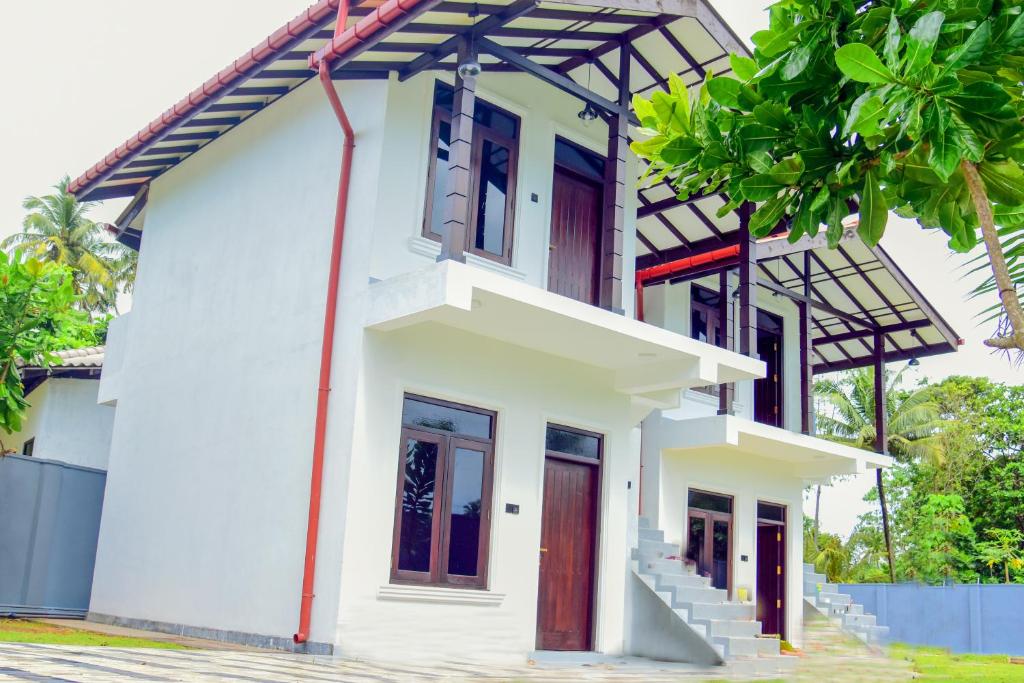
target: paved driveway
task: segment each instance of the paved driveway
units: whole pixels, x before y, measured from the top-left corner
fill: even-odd
[[[708,670],[684,664],[663,663],[633,658],[593,658],[585,663],[573,659],[538,662],[520,666],[492,667],[463,663],[434,667],[371,664],[339,659],[259,651],[139,649],[0,643],[0,681],[73,682],[77,683],[147,681],[231,682],[244,681],[276,683],[307,682],[420,681],[583,681],[656,683],[685,680],[751,680],[751,670],[733,667]],[[806,647],[809,656],[787,659],[792,671],[783,678],[793,681],[902,681],[913,677],[907,665],[853,643],[827,626],[808,626]]]

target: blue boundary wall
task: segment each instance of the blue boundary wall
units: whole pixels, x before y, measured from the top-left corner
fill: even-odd
[[[839,590],[852,596],[855,603],[863,604],[866,613],[876,614],[877,623],[890,627],[888,641],[948,648],[957,653],[1024,655],[1024,584],[996,584],[933,586],[914,584],[841,584]]]
[[[84,616],[89,604],[106,475],[103,470],[81,467],[55,461],[16,455],[0,456],[0,614],[67,616]]]

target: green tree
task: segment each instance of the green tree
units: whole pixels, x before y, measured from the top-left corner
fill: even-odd
[[[820,380],[815,383],[815,394],[824,409],[819,409],[816,423],[819,434],[825,438],[864,450],[875,450],[875,414],[874,369],[860,368],[845,373],[837,380]],[[943,422],[929,391],[923,387],[913,391],[901,391],[902,372],[889,376],[886,383],[887,452],[900,461],[923,459],[939,463],[944,456],[943,445],[940,432]],[[889,513],[886,505],[882,470],[878,470],[876,481],[891,580],[895,581],[895,559],[892,547]]]
[[[975,536],[974,530],[965,513],[963,499],[957,495],[930,494],[921,509],[913,532],[912,543],[908,550],[907,577],[931,583],[937,583],[953,579],[964,581],[974,580],[977,575],[973,568],[973,563],[976,557]]]
[[[23,258],[19,251],[9,256],[0,251],[0,428],[9,433],[19,430],[27,403],[18,367],[28,364],[47,366],[59,362],[53,351],[75,345],[90,334],[91,327],[86,313],[73,309],[76,298],[70,269],[52,262],[45,262],[33,257]]]
[[[854,205],[859,206],[859,234],[867,245],[876,245],[884,233],[890,209],[927,227],[946,231],[951,249],[965,253],[976,245],[979,227],[993,274],[989,289],[999,297],[1004,315],[995,336],[985,343],[1001,349],[1024,349],[1024,311],[1016,286],[1024,282],[1024,103],[1021,86],[1024,55],[1024,17],[1019,0],[978,1],[936,0],[783,0],[770,6],[770,27],[753,35],[754,57],[731,56],[733,77],[710,77],[694,103],[680,78],[669,77],[669,92],[655,91],[649,100],[635,96],[633,106],[641,125],[633,151],[648,161],[652,181],[671,183],[681,197],[722,192],[729,197],[723,215],[747,202],[761,203],[750,219],[752,233],[763,237],[788,220],[790,241],[817,232],[824,223],[832,246],[840,241],[843,219]]]
[[[978,543],[979,557],[990,569],[999,564],[1003,568],[1004,583],[1011,583],[1010,574],[1010,569],[1019,570],[1024,568],[1024,552],[1020,549],[1024,539],[1024,535],[1015,529],[995,529],[991,528],[986,530],[986,534],[991,540]]]
[[[42,197],[30,196],[24,200],[23,207],[29,212],[24,218],[22,232],[7,237],[0,245],[5,249],[17,248],[42,260],[56,263],[69,267],[73,274],[73,291],[79,296],[78,306],[93,313],[116,309],[116,298],[119,284],[130,289],[134,276],[134,268],[128,261],[127,248],[106,238],[102,227],[87,217],[89,210],[95,206],[93,202],[80,202],[68,191],[69,179],[66,175],[54,188],[56,192]]]

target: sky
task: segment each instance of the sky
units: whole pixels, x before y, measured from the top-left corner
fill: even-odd
[[[153,0],[49,0],[45,2],[4,3],[0,13],[0,63],[18,66],[8,70],[7,99],[0,108],[0,148],[4,156],[0,169],[0,238],[18,230],[24,215],[21,204],[25,196],[45,194],[64,173],[76,177],[175,102],[307,6],[307,0],[177,0],[170,4]],[[991,332],[990,326],[979,325],[975,315],[991,302],[966,299],[976,279],[963,279],[965,257],[951,255],[941,235],[924,232],[914,223],[892,216],[882,245],[966,342],[957,354],[926,358],[905,376],[910,380],[938,380],[950,374],[979,375],[1010,383],[1024,383],[1024,373],[980,344]],[[869,474],[828,488],[822,496],[822,528],[846,535],[867,505],[861,499],[874,480]],[[744,39],[767,25],[766,2],[755,0],[713,0],[714,6]],[[91,215],[95,220],[114,221],[127,200],[110,200],[98,206]]]

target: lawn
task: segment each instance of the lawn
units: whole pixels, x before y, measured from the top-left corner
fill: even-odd
[[[1008,656],[1000,655],[953,654],[943,648],[923,647],[895,644],[890,647],[890,657],[911,662],[914,670],[924,681],[937,682],[983,681],[990,683],[1024,682],[1024,664],[1013,664]]]
[[[0,642],[13,642],[60,645],[120,647],[135,648],[186,649],[178,644],[131,637],[115,636],[78,629],[63,627],[36,621],[17,619],[0,619]]]

